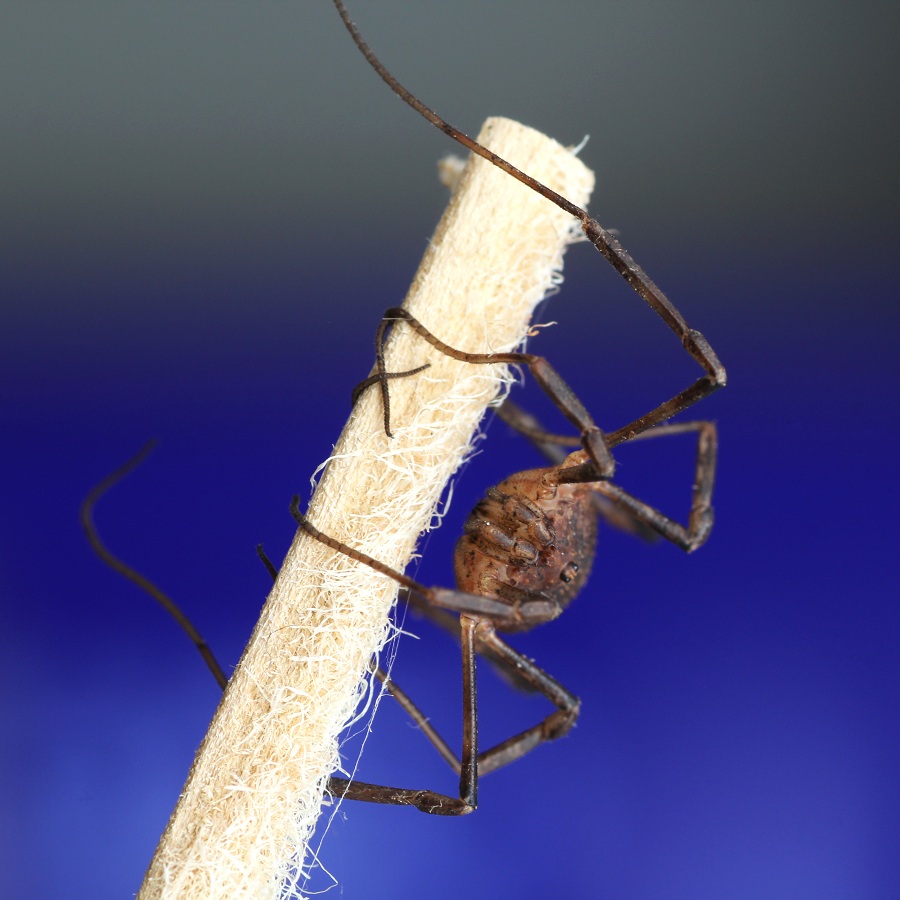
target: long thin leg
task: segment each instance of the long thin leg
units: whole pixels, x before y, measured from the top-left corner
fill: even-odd
[[[397,307],[387,309],[378,331],[383,341],[385,331],[383,323],[402,319],[420,336],[439,351],[452,358],[472,364],[509,364],[526,366],[540,386],[566,417],[580,431],[580,442],[593,464],[598,478],[610,478],[614,471],[614,463],[609,451],[606,438],[578,397],[549,362],[543,357],[532,354],[517,352],[495,353],[470,353],[458,350],[443,342],[405,309]],[[382,379],[381,375],[371,377],[359,385],[354,393],[358,397],[361,388]],[[382,381],[383,390],[386,384]]]
[[[219,686],[224,689],[228,682],[228,678],[209,646],[191,621],[174,601],[157,586],[110,551],[101,539],[94,522],[93,513],[97,501],[111,488],[134,469],[140,465],[155,446],[156,441],[150,441],[133,457],[123,464],[92,489],[82,504],[80,513],[82,525],[91,546],[104,563],[156,600],[175,620],[193,642]]]
[[[385,433],[389,438],[393,437],[390,427],[390,394],[387,383],[388,379],[410,376],[429,368],[429,363],[404,372],[388,373],[385,366],[384,355],[384,334],[390,323],[383,319],[376,332],[375,342],[376,354],[376,373],[363,381],[354,388],[352,395],[351,402],[354,407],[360,395],[370,384],[379,383],[382,396]]]
[[[546,431],[534,415],[524,410],[507,397],[502,404],[496,410],[497,416],[508,425],[530,440],[551,462],[558,464],[562,462],[569,453],[562,448],[580,446],[580,439],[576,436],[560,434]]]
[[[462,800],[434,791],[392,787],[336,777],[330,777],[327,788],[337,798],[392,805],[401,805],[412,806],[426,813],[438,815],[459,815],[471,812],[472,808],[465,805]]]
[[[476,666],[475,633],[480,624],[479,620],[463,615],[461,621],[462,666],[463,694],[463,727],[461,764],[459,794],[460,800],[470,809],[477,808],[479,770]]]
[[[638,519],[644,522],[661,536],[687,551],[691,552],[701,546],[709,536],[713,525],[713,512],[711,500],[715,477],[717,454],[717,430],[713,422],[699,421],[659,426],[642,434],[642,438],[659,437],[688,432],[697,432],[698,440],[693,493],[687,528],[612,483],[596,482],[594,489]]]
[[[395,680],[389,676],[387,672],[379,667],[373,667],[372,671],[375,676],[383,685],[388,694],[393,697],[409,716],[419,729],[432,744],[458,776],[461,771],[461,765],[460,761],[449,746],[406,692],[402,690]]]
[[[441,131],[474,153],[482,157],[578,219],[586,236],[601,254],[663,320],[679,339],[685,349],[707,373],[691,386],[620,430],[622,435],[631,437],[669,418],[726,384],[726,372],[711,347],[701,333],[689,327],[681,314],[611,233],[605,229],[583,209],[503,159],[448,123],[408,91],[384,66],[364,41],[341,0],[333,0],[337,10],[356,45],[376,72],[400,98]],[[613,446],[621,441],[615,440],[608,445]]]
[[[479,620],[463,615],[461,624],[463,683],[463,734],[459,794],[456,798],[435,791],[400,788],[336,778],[329,779],[329,790],[342,798],[395,805],[409,805],[429,814],[444,815],[462,815],[473,811],[477,806],[477,793],[479,769],[477,742],[477,693],[475,677],[475,631]]]
[[[494,657],[520,677],[529,681],[535,690],[548,698],[558,708],[534,726],[496,745],[480,754],[478,761],[479,774],[484,775],[520,758],[542,743],[562,737],[572,728],[579,714],[580,702],[578,698],[528,658],[512,648],[498,636],[491,622],[483,620],[478,625],[479,642],[490,648]]]

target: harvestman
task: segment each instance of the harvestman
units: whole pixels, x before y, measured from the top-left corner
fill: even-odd
[[[439,352],[472,364],[512,364],[524,366],[580,434],[576,439],[551,434],[508,401],[500,409],[500,417],[532,439],[556,464],[514,474],[487,492],[468,518],[455,552],[456,590],[426,586],[319,531],[301,514],[296,496],[290,509],[300,527],[313,538],[398,582],[413,605],[460,637],[462,647],[463,717],[462,753],[458,758],[405,693],[380,669],[372,669],[460,777],[459,796],[331,778],[328,790],[349,799],[415,807],[430,814],[461,815],[477,808],[478,777],[520,758],[540,744],[566,735],[577,719],[580,701],[554,678],[507,644],[497,632],[522,632],[559,617],[586,581],[595,553],[598,513],[615,526],[638,533],[656,533],[689,552],[705,543],[713,523],[711,502],[717,453],[716,426],[711,421],[660,424],[726,384],[726,371],[700,332],[690,329],[680,313],[610,233],[580,208],[451,126],[406,90],[381,64],[351,21],[342,0],[332,0],[357,46],[381,78],[411,107],[453,139],[579,219],[586,237],[670,328],[705,372],[695,383],[624,427],[609,433],[601,431],[579,399],[545,358],[525,352],[473,354],[449,347],[403,308],[387,309],[376,336],[376,373],[357,385],[353,399],[377,383],[383,398],[385,432],[390,435],[389,379],[413,376],[427,366],[400,373],[386,372],[382,351],[386,331],[403,322]],[[626,441],[687,432],[697,433],[697,452],[692,504],[686,528],[612,483],[615,464],[610,450]],[[518,686],[543,695],[557,708],[536,725],[486,750],[478,751],[475,655],[485,655]],[[90,510],[98,497],[143,458],[144,451],[95,488],[83,506],[83,519],[91,542],[104,559],[163,603],[187,631],[222,687],[228,680],[201,637],[172,601],[106,550],[93,527]],[[567,455],[559,448],[566,445],[582,447]],[[273,576],[278,573],[260,550],[264,562]]]
[[[389,378],[416,374],[385,372],[382,348],[388,324],[403,321],[442,354],[473,364],[515,364],[524,366],[579,432],[581,447],[554,466],[517,473],[489,490],[467,520],[455,552],[456,590],[428,587],[317,530],[300,512],[296,496],[290,508],[300,527],[318,541],[398,581],[417,606],[458,613],[463,662],[463,733],[461,758],[457,758],[416,709],[413,716],[441,754],[461,776],[458,798],[434,792],[331,779],[331,789],[348,798],[416,807],[424,812],[449,815],[468,813],[477,806],[478,778],[524,755],[539,744],[567,734],[579,714],[579,700],[551,676],[506,643],[496,632],[523,632],[559,616],[584,584],[595,554],[597,495],[688,552],[697,548],[708,538],[713,520],[711,503],[717,444],[714,423],[660,424],[725,384],[726,372],[703,335],[688,327],[683,317],[611,234],[583,210],[457,130],[412,95],[389,73],[363,40],[341,0],[333,1],[354,42],[374,69],[399,97],[450,137],[578,218],[587,238],[664,321],[706,373],[691,386],[623,428],[607,435],[596,425],[585,407],[546,359],[529,353],[472,354],[449,347],[403,308],[388,309],[376,336],[376,373],[359,385],[353,396],[378,383],[383,397],[385,431],[390,435]],[[610,451],[619,444],[645,435],[653,427],[653,436],[696,431],[698,440],[693,498],[687,528],[612,484],[614,462]],[[521,685],[544,695],[558,708],[539,723],[483,752],[478,752],[475,670],[475,654],[483,653]],[[564,442],[540,429],[523,414],[508,411],[504,418],[544,446]]]

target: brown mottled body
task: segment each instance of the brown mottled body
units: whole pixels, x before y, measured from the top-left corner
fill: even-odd
[[[597,517],[592,504],[592,491],[589,484],[557,484],[553,477],[558,468],[541,468],[516,473],[488,491],[469,516],[455,550],[455,572],[457,584],[461,591],[502,600],[510,605],[511,615],[507,618],[494,617],[493,622],[498,630],[506,632],[524,631],[559,615],[583,587],[591,568],[597,539]],[[521,608],[523,600],[533,600],[536,594],[553,603],[553,616],[525,617],[511,612]]]

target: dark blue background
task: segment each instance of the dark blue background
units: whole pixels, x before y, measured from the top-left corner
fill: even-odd
[[[601,181],[592,207],[720,352],[732,383],[695,411],[718,422],[722,439],[715,533],[695,556],[605,531],[591,584],[563,619],[515,642],[583,698],[583,715],[571,736],[484,780],[479,812],[459,822],[347,802],[318,850],[347,897],[887,897],[899,896],[900,615],[896,598],[898,234],[896,13],[883,4],[566,6],[551,23],[542,4],[461,4],[438,9],[384,3],[358,12],[374,47],[429,102],[473,131],[483,116],[503,111],[573,143],[594,131],[583,156]],[[0,561],[3,784],[3,897],[123,897],[137,889],[219,695],[190,643],[158,608],[92,557],[77,523],[78,506],[90,487],[154,435],[162,442],[147,464],[101,503],[96,518],[110,546],[178,599],[227,665],[236,663],[268,588],[252,547],[261,540],[279,560],[294,533],[287,505],[329,450],[348,414],[351,387],[368,372],[380,311],[401,299],[444,201],[432,161],[451,147],[393,99],[356,57],[328,4],[49,4],[5,8],[0,15],[4,137],[1,373],[3,446]],[[692,381],[697,372],[664,328],[586,245],[570,251],[565,288],[538,316],[559,321],[530,344],[557,364],[605,427],[616,428]],[[458,741],[458,652],[445,636],[409,618],[393,672],[450,739]],[[487,486],[539,457],[499,421],[459,482],[445,527],[427,539],[418,578],[449,585],[452,545],[465,513]],[[388,700],[379,709],[358,774],[368,780],[452,790],[454,777]],[[691,442],[674,439],[619,450],[621,483],[683,518],[691,479]],[[483,668],[482,741],[498,739],[544,715],[542,701],[512,694]],[[527,388],[520,400],[541,412],[547,406]]]

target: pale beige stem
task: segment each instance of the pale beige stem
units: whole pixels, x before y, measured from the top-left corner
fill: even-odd
[[[338,737],[365,689],[368,663],[388,636],[388,617],[398,586],[391,580],[299,533],[295,538],[248,645],[199,750],[181,796],[146,875],[139,898],[275,899],[295,892],[308,841],[321,807],[326,780],[339,764]],[[483,414],[508,377],[504,366],[474,366],[446,358],[401,324],[393,329],[386,357],[388,371],[403,371],[428,362],[431,367],[417,376],[391,380],[393,439],[385,436],[378,388],[369,389],[357,404],[325,468],[309,508],[309,519],[321,529],[401,571],[408,564],[420,533],[428,528],[445,485],[467,454]],[[563,249],[579,232],[575,220],[478,157],[469,162],[421,265],[404,305],[449,345],[472,352],[507,351],[524,341],[534,305],[560,281]],[[586,205],[594,177],[571,152],[537,132],[505,119],[490,119],[478,139],[579,205]],[[384,809],[385,817],[422,815],[416,811]],[[368,311],[374,332],[381,309]]]

